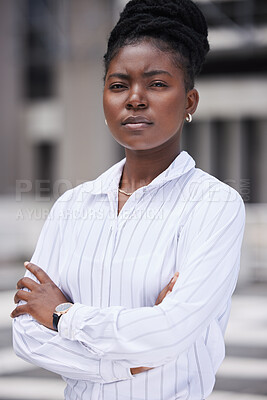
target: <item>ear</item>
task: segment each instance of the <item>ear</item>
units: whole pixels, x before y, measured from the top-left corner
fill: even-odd
[[[194,114],[197,108],[199,101],[199,95],[198,91],[194,88],[187,92],[187,95],[186,110],[186,117],[189,112],[192,116]]]

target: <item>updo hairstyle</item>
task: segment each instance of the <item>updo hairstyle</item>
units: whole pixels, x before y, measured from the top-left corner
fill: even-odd
[[[105,78],[111,61],[118,53],[121,48],[125,46],[137,44],[144,40],[150,40],[155,47],[164,52],[168,52],[172,57],[175,65],[183,70],[185,78],[185,89],[188,91],[194,87],[195,78],[200,72],[206,56],[209,50],[209,44],[207,39],[208,31],[206,21],[201,11],[193,1],[189,0],[131,0],[127,4],[121,14],[118,22],[112,31],[109,37],[107,51],[104,56]]]

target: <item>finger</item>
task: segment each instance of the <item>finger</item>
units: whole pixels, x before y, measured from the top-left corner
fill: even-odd
[[[179,271],[175,272],[173,279],[174,280],[176,281],[177,280],[179,276],[179,272],[177,272]]]
[[[179,272],[175,272],[175,273],[171,279],[169,283],[169,284],[172,283],[176,281],[179,275]]]
[[[32,263],[26,262],[24,264],[26,268],[27,269],[38,279],[40,283],[46,283],[51,282],[51,280],[48,275],[47,275],[45,271],[36,265]]]
[[[32,279],[27,277],[24,277],[18,281],[17,285],[17,289],[21,289],[26,288],[30,290],[32,290],[39,284]]]
[[[169,286],[168,284],[167,287],[164,288],[161,292],[156,301],[155,305],[157,305],[161,303],[166,296],[169,291],[170,293]]]
[[[179,275],[179,272],[176,272],[173,277],[169,285],[171,288],[173,287],[177,280]]]
[[[10,317],[13,318],[14,318],[20,315],[26,314],[28,313],[27,310],[27,305],[21,305],[19,306],[18,306],[11,312]]]
[[[24,290],[18,290],[15,295],[14,298],[14,302],[16,305],[19,301],[23,300],[28,302],[30,294],[30,293]]]
[[[179,275],[179,272],[177,271],[172,278],[168,284],[164,288],[160,293],[155,303],[155,305],[156,305],[160,304],[165,297],[168,291],[171,291]]]

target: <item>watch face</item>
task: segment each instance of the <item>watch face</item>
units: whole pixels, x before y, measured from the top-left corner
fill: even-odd
[[[61,303],[63,304],[59,304],[56,308],[55,311],[61,313],[66,311],[74,304],[70,303]]]

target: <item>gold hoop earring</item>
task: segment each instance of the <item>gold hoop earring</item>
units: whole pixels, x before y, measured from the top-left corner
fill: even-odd
[[[192,116],[189,112],[187,116],[185,119],[188,123],[191,123],[192,121]]]

